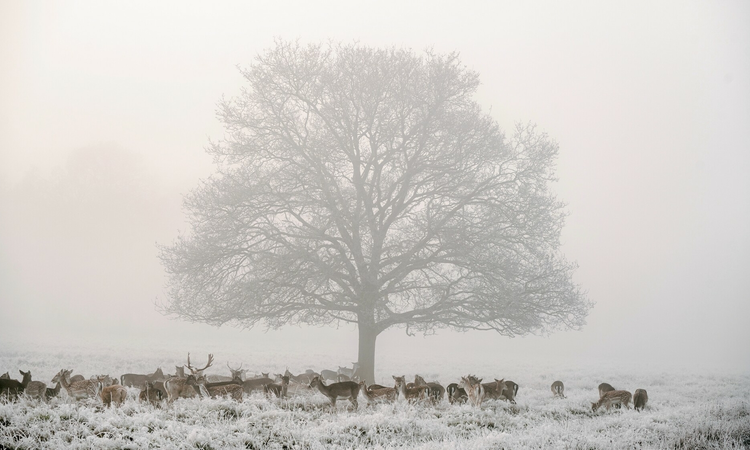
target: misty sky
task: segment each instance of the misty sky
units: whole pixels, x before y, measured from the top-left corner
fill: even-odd
[[[378,337],[378,360],[392,351],[506,355],[517,358],[607,359],[750,370],[750,83],[750,3],[743,1],[701,2],[441,2],[428,1],[170,2],[45,2],[0,1],[0,342],[34,336],[43,343],[69,339],[124,341],[166,339],[216,343],[247,340],[249,350],[260,345],[281,350],[325,347],[342,355],[342,365],[356,359],[356,333],[353,328],[285,328],[276,332],[226,330],[170,320],[155,311],[154,304],[164,298],[165,276],[157,258],[156,243],[169,244],[186,228],[180,198],[214,170],[204,146],[224,133],[215,115],[216,102],[245,86],[236,65],[245,66],[276,37],[314,43],[332,41],[460,52],[463,63],[481,75],[478,100],[509,133],[515,122],[534,122],[561,145],[555,189],[570,213],[563,234],[563,253],[580,265],[575,277],[596,304],[583,331],[510,340],[485,331],[408,337],[399,328]]]

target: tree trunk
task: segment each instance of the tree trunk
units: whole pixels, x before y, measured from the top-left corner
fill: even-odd
[[[358,352],[359,374],[360,379],[365,381],[369,384],[374,383],[374,362],[376,338],[379,333],[372,328],[358,324],[359,335]]]

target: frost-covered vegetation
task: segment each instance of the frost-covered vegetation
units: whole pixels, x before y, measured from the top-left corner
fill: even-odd
[[[405,404],[367,406],[360,396],[360,408],[353,412],[346,401],[331,409],[322,395],[299,387],[290,399],[281,401],[255,393],[239,403],[226,399],[182,399],[169,406],[158,408],[136,402],[137,389],[132,389],[130,399],[120,408],[104,408],[99,401],[73,401],[63,395],[47,404],[25,399],[13,403],[0,402],[0,448],[187,448],[206,449],[235,448],[567,448],[745,448],[750,445],[750,375],[706,375],[681,372],[634,371],[597,367],[563,367],[559,364],[512,364],[496,361],[470,366],[440,362],[391,359],[379,363],[379,382],[388,385],[391,374],[413,377],[415,372],[445,385],[470,372],[488,379],[506,377],[520,384],[516,406],[500,401],[486,401],[480,409],[465,405]],[[73,368],[75,373],[89,375],[102,373],[151,372],[159,365],[167,372],[185,362],[183,354],[166,350],[149,352],[78,349],[17,349],[0,351],[0,372],[31,370],[34,379],[48,382],[61,367]],[[217,374],[225,361],[244,362],[251,370],[281,372],[288,366],[293,372],[336,367],[337,361],[327,355],[299,355],[283,358],[274,354],[215,353]],[[644,412],[618,410],[591,413],[590,403],[598,398],[597,385],[604,381],[633,392],[638,388],[648,389],[649,403]],[[564,380],[566,399],[554,399],[549,387],[555,379]]]

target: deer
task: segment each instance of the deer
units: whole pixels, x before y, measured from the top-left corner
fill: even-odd
[[[19,370],[19,373],[23,376],[22,381],[19,381],[8,378],[9,379],[0,379],[0,395],[5,394],[14,399],[19,395],[25,391],[25,389],[31,380],[31,372],[24,372]]]
[[[630,403],[632,397],[631,393],[625,390],[615,390],[607,392],[600,398],[598,402],[592,404],[592,411],[596,412],[601,406],[606,406],[608,412],[612,405],[622,404],[628,409],[630,409],[629,403]]]
[[[246,370],[241,368],[242,363],[238,369],[233,369],[227,362],[226,364],[230,372],[230,376],[222,375],[216,375],[214,374],[206,375],[206,379],[208,383],[215,382],[232,382],[236,380],[234,379],[239,379],[240,382],[244,380],[244,375]]]
[[[368,388],[365,381],[359,381],[360,391],[363,395],[369,404],[381,402],[395,402],[398,396],[398,391],[394,388],[383,387],[377,388]]]
[[[458,383],[450,383],[446,388],[447,393],[450,404],[459,403],[465,403],[468,399],[466,391],[458,386]]]
[[[199,393],[201,397],[209,397],[214,398],[218,397],[229,396],[233,399],[239,402],[242,402],[244,392],[241,384],[234,382],[226,382],[208,383],[204,377],[197,378],[191,374],[186,379],[186,384],[193,387],[195,391]]]
[[[72,376],[68,375],[68,379],[67,377],[69,383],[72,383],[85,380],[85,378],[83,375],[77,374]]]
[[[180,377],[171,377],[164,382],[164,386],[168,399],[168,404],[173,403],[178,398],[182,396],[195,396],[198,388],[195,387],[195,383],[188,384],[188,379],[192,376],[194,381],[198,377],[202,376],[204,370],[211,366],[213,363],[213,354],[208,354],[208,362],[203,368],[199,369],[192,367],[190,360],[190,354],[188,353],[187,367],[191,372],[191,374],[184,378]],[[192,394],[188,394],[191,390]]]
[[[45,383],[40,381],[29,381],[23,392],[30,398],[35,398],[41,401],[46,401],[46,393],[47,387]]]
[[[10,377],[9,372],[5,371],[7,372],[5,373],[1,375],[0,374],[0,379],[10,379]]]
[[[321,376],[312,371],[303,373],[298,375],[293,375],[287,368],[285,371],[284,376],[289,377],[290,381],[299,384],[309,384],[314,376]]]
[[[120,406],[124,402],[127,397],[127,390],[124,386],[117,384],[106,386],[104,386],[100,383],[101,390],[100,395],[102,401],[105,406],[109,407],[113,404],[116,406]]]
[[[598,386],[598,390],[600,398],[607,392],[614,391],[615,389],[611,384],[607,383],[602,383]]]
[[[334,382],[338,381],[338,375],[339,375],[337,371],[327,370],[325,369],[320,371],[320,379],[323,380],[330,381],[334,381]]]
[[[420,386],[408,387],[405,381],[405,376],[392,376],[395,382],[394,388],[398,392],[399,396],[403,397],[406,401],[412,401],[424,399],[428,397],[429,387],[427,386]]]
[[[166,378],[161,369],[162,368],[158,368],[154,373],[149,375],[143,374],[137,374],[129,373],[121,375],[120,380],[120,385],[128,387],[137,387],[142,388],[149,382],[160,381],[164,381]]]
[[[242,386],[245,393],[249,394],[256,390],[265,390],[264,386],[269,384],[273,384],[274,380],[270,379],[267,374],[263,374],[264,376],[257,378],[248,379],[242,382]]]
[[[509,400],[511,404],[516,404],[516,402],[515,398],[517,395],[518,390],[519,386],[514,382],[510,380],[505,380],[505,384],[508,390],[506,394],[507,399]],[[510,395],[510,397],[507,396]]]
[[[633,398],[634,409],[639,412],[643,409],[648,401],[648,395],[646,389],[636,389]]]
[[[329,399],[332,407],[336,407],[336,401],[338,398],[349,399],[355,410],[358,408],[357,398],[359,394],[360,388],[359,384],[352,381],[337,382],[327,386],[320,377],[314,377],[309,385],[309,388],[316,389]]]
[[[164,394],[161,390],[154,386],[154,382],[148,380],[145,385],[141,389],[139,396],[139,400],[143,402],[148,402],[154,406],[157,406],[162,399],[164,398]]]
[[[558,380],[558,381],[553,382],[551,386],[551,390],[554,396],[562,398],[566,398],[564,395],[564,386],[563,382]]]
[[[99,391],[99,383],[94,380],[90,380],[68,381],[72,370],[61,369],[61,370],[52,380],[53,383],[60,382],[70,397],[79,400],[91,397],[96,397]]]
[[[442,400],[445,392],[445,388],[437,382],[427,382],[419,375],[415,375],[415,379],[414,384],[417,386],[428,386],[428,396],[436,403]]]
[[[487,383],[483,383],[482,386],[485,392],[485,399],[497,399],[508,400],[512,394],[505,384],[504,379],[498,380],[496,378],[494,382]]]
[[[46,400],[50,400],[53,398],[58,396],[61,389],[61,383],[58,381],[55,386],[55,388],[46,388],[45,394],[45,398]]]
[[[339,376],[345,376],[347,380],[353,380],[359,377],[359,369],[360,367],[358,362],[352,362],[353,367],[351,369],[344,367],[339,366],[338,370],[337,372]]]
[[[286,398],[287,396],[288,388],[290,380],[290,377],[286,375],[281,375],[281,383],[271,383],[264,385],[264,390],[267,395],[272,393],[278,398]]]
[[[478,378],[473,375],[469,375],[461,378],[458,386],[466,391],[469,402],[473,405],[479,407],[484,400],[485,394],[484,388],[481,382],[482,378]]]

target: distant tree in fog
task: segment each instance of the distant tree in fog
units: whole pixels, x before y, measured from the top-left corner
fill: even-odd
[[[168,296],[161,306],[165,312],[190,321],[251,327],[263,321],[266,325],[356,323],[359,331],[359,361],[364,378],[373,381],[376,336],[391,326],[405,326],[407,332],[431,332],[438,328],[493,330],[507,336],[581,327],[592,304],[571,278],[575,267],[559,253],[559,237],[564,221],[564,205],[550,192],[558,146],[532,125],[519,125],[509,139],[472,98],[479,84],[478,74],[462,66],[457,54],[418,53],[396,48],[377,49],[359,45],[304,45],[280,41],[241,72],[248,84],[238,97],[220,102],[218,114],[227,136],[207,149],[214,156],[218,173],[202,182],[183,202],[192,230],[159,250],[168,275]]]

